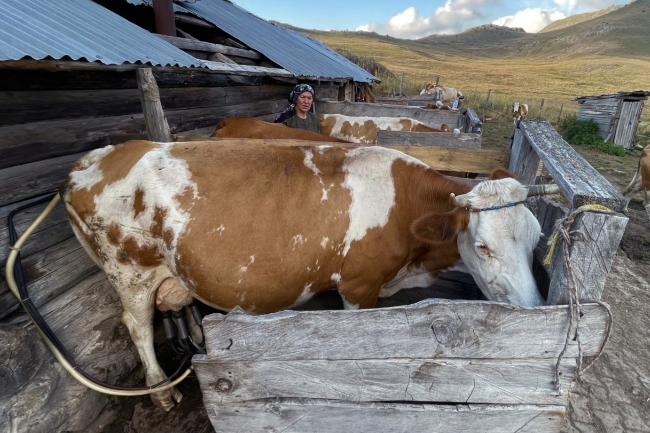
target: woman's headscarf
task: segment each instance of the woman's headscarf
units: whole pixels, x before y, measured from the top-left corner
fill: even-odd
[[[288,99],[288,103],[283,111],[277,116],[276,115],[276,120],[280,118],[284,113],[289,112],[295,109],[295,105],[299,96],[304,92],[307,91],[311,93],[314,98],[315,96],[314,90],[311,85],[305,84],[297,84],[291,92]]]

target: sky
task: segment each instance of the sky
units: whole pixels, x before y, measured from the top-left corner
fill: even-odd
[[[537,32],[552,22],[572,15],[604,9],[615,4],[625,4],[630,0],[421,0],[324,0],[299,2],[295,0],[232,0],[235,4],[264,19],[277,21],[305,29],[371,31],[384,35],[407,39],[416,39],[435,34],[455,34],[476,26],[490,23],[512,27],[520,27],[531,34]]]

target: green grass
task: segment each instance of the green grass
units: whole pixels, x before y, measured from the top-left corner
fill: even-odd
[[[579,145],[583,144],[592,146],[597,149],[607,154],[619,156],[625,156],[625,149],[612,143],[605,142],[598,134],[598,126],[592,119],[586,120],[578,120],[575,115],[571,115],[562,120],[560,127],[560,131],[563,138],[570,144]]]

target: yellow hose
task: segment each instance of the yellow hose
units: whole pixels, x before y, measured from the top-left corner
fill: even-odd
[[[172,388],[185,379],[192,372],[192,367],[190,367],[178,378],[174,381],[155,388],[140,390],[116,390],[96,384],[85,377],[72,365],[68,361],[52,342],[47,337],[30,314],[30,317],[45,343],[59,363],[76,379],[85,386],[96,391],[106,394],[120,396],[140,396],[163,391]],[[60,195],[57,193],[56,195],[44,210],[22,235],[12,247],[6,265],[6,277],[8,286],[14,295],[29,314],[29,312],[20,297],[19,291],[14,274],[14,265],[19,252],[21,248],[27,239],[43,221],[60,200]]]

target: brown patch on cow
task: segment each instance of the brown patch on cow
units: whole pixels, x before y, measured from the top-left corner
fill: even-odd
[[[433,213],[422,216],[412,223],[411,227],[411,231],[415,238],[425,243],[433,244],[443,242],[455,241],[459,231],[465,229],[469,223],[469,212],[464,209],[458,208],[450,212],[442,213]]]
[[[343,136],[354,137],[358,139],[363,144],[375,143],[379,129],[372,120],[366,120],[362,126],[356,122],[345,121],[342,123],[340,132]]]
[[[107,233],[107,239],[109,243],[115,246],[119,246],[122,235],[120,226],[116,223],[112,223],[109,227]]]
[[[284,168],[284,173],[288,180],[289,176],[290,177],[292,169],[293,169],[293,161],[292,163],[291,161],[287,163]]]
[[[114,150],[103,157],[99,163],[99,168],[104,176],[98,182],[89,189],[72,189],[67,200],[83,221],[87,221],[88,217],[96,213],[94,198],[102,192],[105,187],[125,178],[134,165],[148,152],[152,150],[160,147],[158,144],[146,141],[138,140],[134,140],[116,146]],[[78,171],[83,168],[78,164],[74,164],[72,171]]]
[[[510,171],[504,168],[500,167],[492,171],[491,175],[490,175],[489,179],[494,180],[496,180],[508,178],[512,178],[517,179],[516,175]]]
[[[144,192],[141,188],[137,188],[135,192],[134,197],[134,203],[133,207],[135,212],[134,218],[137,218],[139,214],[143,212],[145,208],[143,201],[144,197]]]
[[[240,138],[275,139],[293,139],[330,142],[345,142],[335,137],[331,137],[324,133],[319,134],[314,132],[288,127],[281,123],[272,123],[266,122],[250,117],[235,117],[222,120],[218,125],[211,137]]]
[[[157,246],[153,245],[139,245],[135,238],[129,236],[122,242],[121,247],[123,254],[122,258],[125,259],[127,258],[134,263],[144,267],[151,267],[156,266],[162,263],[163,258],[159,251]]]
[[[326,119],[324,115],[320,115],[319,118],[319,124],[320,130],[322,135],[330,136],[334,127],[336,124],[336,118],[332,117],[327,117]]]
[[[399,122],[402,126],[402,131],[411,131],[413,126],[413,125],[410,119],[400,119]]]
[[[156,238],[162,239],[164,236],[163,230],[164,224],[164,219],[167,213],[166,209],[156,206],[154,212],[153,221],[149,229],[152,235]]]

